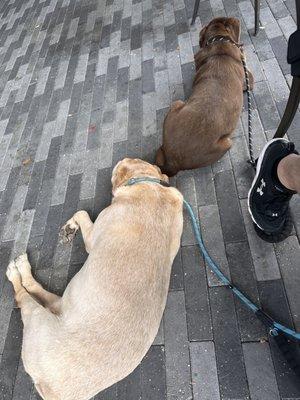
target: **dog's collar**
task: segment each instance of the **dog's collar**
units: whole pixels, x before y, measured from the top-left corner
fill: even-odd
[[[238,48],[240,49],[244,46],[242,45],[244,44],[236,42],[228,36],[218,35],[217,35],[208,39],[205,44],[205,47],[216,43],[222,42],[226,42],[230,43],[234,45]]]
[[[142,183],[154,183],[159,184],[165,187],[170,187],[171,185],[167,182],[154,177],[149,177],[145,176],[147,177],[141,177],[131,178],[126,182],[125,182],[123,186],[131,186],[135,184]]]

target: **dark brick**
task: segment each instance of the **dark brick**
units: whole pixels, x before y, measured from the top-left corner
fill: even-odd
[[[10,172],[6,187],[0,201],[0,214],[4,214],[9,212],[11,206],[17,189],[17,186],[21,167],[14,167]]]
[[[235,243],[227,244],[226,249],[232,282],[253,302],[258,306],[260,306],[259,299],[259,295],[253,267],[251,253],[247,242],[241,242],[239,243]],[[236,296],[235,301],[237,312],[239,327],[242,341],[258,341],[266,336],[266,331],[264,327],[257,318],[254,313],[247,308]]]
[[[92,63],[87,66],[87,69],[84,84],[82,93],[83,95],[92,93],[94,88],[95,73],[96,67],[96,63]]]
[[[53,179],[49,180],[43,180],[41,188],[39,192],[32,226],[31,233],[32,236],[38,236],[43,234],[44,232],[46,222],[50,204],[52,189],[53,189],[54,181]]]
[[[184,8],[175,11],[175,22],[177,35],[179,35],[185,33],[189,31],[189,27],[186,14],[186,10]]]
[[[1,296],[4,284],[7,280],[6,275],[6,268],[10,260],[11,252],[12,252],[13,242],[8,241],[8,242],[1,243],[0,248],[0,255],[1,265],[3,266],[0,271],[0,296]],[[0,218],[0,222],[1,220],[1,216]]]
[[[104,91],[105,83],[105,76],[103,75],[95,78],[93,95],[92,108],[92,110],[102,110],[103,106]]]
[[[141,157],[141,143],[142,121],[142,85],[141,80],[137,80],[129,82],[129,110],[128,133],[128,157]]]
[[[191,63],[187,63],[181,66],[184,89],[184,92],[185,98],[189,98],[191,94],[192,90],[193,79],[191,79],[195,74],[195,66],[194,62],[189,62]]]
[[[261,302],[263,310],[275,320],[289,327],[293,328],[289,307],[284,288],[283,282],[280,280],[274,280],[272,281],[258,282]],[[288,366],[285,358],[274,341],[270,339],[270,344],[279,391],[282,398],[300,398],[300,392],[299,377],[297,377],[294,371]],[[299,359],[299,347],[291,342],[289,346],[291,352]]]
[[[210,300],[213,324],[215,348],[221,398],[232,399],[246,399],[249,394],[239,334],[238,327],[236,319],[234,303],[232,295],[227,287],[215,287],[210,289]]]
[[[174,260],[172,267],[171,275],[170,280],[170,290],[182,290],[183,288],[183,272],[182,261],[181,250],[180,248]]]
[[[131,17],[127,17],[122,20],[121,31],[121,41],[124,41],[129,39],[131,35],[130,36],[131,30]]]
[[[37,201],[37,199],[41,184],[45,166],[45,161],[41,161],[34,164],[32,172],[28,189],[23,209],[25,210],[28,209],[34,209]]]
[[[94,209],[94,215],[97,215],[105,208],[111,203],[111,172],[112,172],[110,168],[108,168],[104,169],[98,170],[96,184],[95,202]]]
[[[74,85],[73,87],[71,101],[69,109],[69,114],[75,114],[78,112],[80,105],[81,97],[83,86],[83,82],[79,82],[75,84]]]
[[[143,93],[155,92],[154,70],[153,61],[154,60],[147,60],[142,63],[142,89]]]
[[[128,93],[129,73],[129,67],[123,67],[118,70],[117,85],[117,89],[116,102],[119,102],[124,100],[128,98]]]
[[[208,0],[201,2],[201,3],[199,7],[198,15],[200,18],[202,26],[204,26],[210,22],[213,18],[214,17],[212,13],[210,2]],[[189,10],[188,13],[188,17],[191,17],[191,10]]]
[[[165,356],[164,348],[161,346],[152,346],[149,350],[144,359],[141,365],[142,373],[142,398],[149,400],[163,400],[167,399],[166,387]]]
[[[102,31],[100,43],[100,48],[104,48],[109,46],[110,40],[111,24],[107,25],[102,28]]]
[[[12,311],[6,339],[2,357],[0,367],[0,373],[1,379],[0,384],[1,400],[11,400],[13,391],[14,383],[18,367],[19,360],[21,351],[22,331],[22,326],[20,314],[19,310],[14,308]]]
[[[182,260],[184,275],[184,283],[186,308],[187,324],[189,340],[193,341],[212,340],[212,326],[208,294],[207,287],[205,266],[202,257],[200,257],[198,246],[186,246],[182,248]]]
[[[90,128],[88,129],[87,148],[89,150],[95,149],[100,147],[100,141],[101,121],[101,114],[98,109],[94,111],[92,111],[90,121]]]
[[[142,28],[141,24],[136,24],[138,25],[132,26],[131,33],[131,50],[135,50],[136,49],[141,48],[142,44]]]
[[[65,130],[64,135],[62,139],[62,143],[61,147],[63,153],[69,153],[72,151],[74,139],[75,138],[77,122],[78,114],[74,114],[76,115],[70,115],[68,116]]]
[[[22,112],[26,113],[27,112],[28,112],[31,106],[34,93],[36,89],[36,83],[30,85],[29,86],[26,93],[24,100],[22,103]]]
[[[59,152],[61,144],[61,137],[54,137],[51,141],[50,147],[47,159],[46,161],[44,174],[43,179],[45,180],[49,180],[55,177],[58,162],[59,158]]]
[[[173,51],[175,51],[178,47],[178,42],[176,30],[176,25],[169,25],[171,26],[166,26],[164,29],[165,37],[166,51],[167,53]]]
[[[246,235],[238,199],[233,175],[231,171],[224,171],[216,174],[215,179],[216,194],[220,211],[220,215],[222,228],[225,243],[236,242],[246,240]]]
[[[40,251],[39,264],[39,268],[44,269],[50,269],[53,263],[53,259],[58,239],[58,235],[61,225],[61,217],[63,205],[57,205],[55,206],[51,206],[48,213],[45,230],[43,238],[43,242]]]
[[[47,116],[46,121],[52,121],[56,119],[58,112],[61,100],[62,93],[62,89],[59,89],[53,92]]]
[[[113,20],[111,28],[111,33],[113,33],[121,29],[122,15],[123,10],[119,10],[115,12],[114,13]]]
[[[142,392],[141,383],[141,376],[142,372],[141,370],[141,366],[138,366],[131,374],[121,381],[120,382],[117,387],[118,399],[121,398],[124,400],[140,399],[141,397]]]
[[[38,236],[34,235],[34,231],[31,231],[31,234],[28,242],[26,251],[28,254],[29,261],[33,269],[37,267],[39,259],[39,256],[41,248],[43,241],[43,236],[41,235]]]
[[[78,175],[73,175],[69,176],[67,189],[64,206],[62,216],[62,224],[64,224],[67,220],[71,218],[77,210],[78,203],[81,184],[82,174],[76,174]]]
[[[117,78],[118,66],[119,56],[110,57],[108,61],[106,83],[106,87],[105,91],[107,92],[110,88],[115,86]]]

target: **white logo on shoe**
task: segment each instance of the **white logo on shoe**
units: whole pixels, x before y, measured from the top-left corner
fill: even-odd
[[[266,185],[265,181],[263,179],[262,177],[260,187],[257,188],[257,192],[261,195],[259,196],[263,196],[264,192],[263,193],[263,189]]]

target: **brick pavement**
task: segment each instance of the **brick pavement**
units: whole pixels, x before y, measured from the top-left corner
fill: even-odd
[[[27,250],[38,281],[60,294],[68,281],[80,268],[86,257],[80,234],[69,248],[58,243],[58,228],[78,209],[86,209],[94,218],[110,201],[110,178],[113,165],[125,156],[143,158],[151,162],[161,140],[162,122],[172,100],[186,98],[190,93],[194,70],[193,53],[197,50],[199,29],[215,16],[226,15],[240,17],[242,24],[242,40],[256,82],[254,90],[255,107],[254,118],[256,154],[276,128],[286,103],[291,78],[286,60],[287,38],[295,29],[294,0],[262,0],[261,20],[264,27],[256,38],[248,34],[253,31],[253,9],[250,1],[220,0],[201,1],[196,26],[190,27],[193,0],[85,0],[2,0],[0,6],[0,274],[0,397],[4,400],[32,400],[38,398],[20,360],[21,334],[20,312],[14,306],[12,290],[4,275],[9,258]],[[245,400],[300,399],[300,383],[289,369],[274,344],[266,341],[264,328],[212,275],[199,255],[186,215],[181,249],[174,263],[167,305],[161,329],[147,356],[130,377],[97,396],[93,400],[191,400]],[[211,253],[238,286],[280,320],[300,330],[299,262],[300,206],[297,196],[292,201],[295,229],[286,241],[274,246],[256,238],[245,202],[253,174],[247,162],[246,115],[245,109],[235,135],[233,148],[224,158],[210,168],[178,174],[172,181],[200,213],[206,242]],[[288,134],[300,149],[299,112]]]

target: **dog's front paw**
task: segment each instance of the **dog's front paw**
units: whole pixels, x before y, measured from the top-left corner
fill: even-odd
[[[72,218],[61,228],[60,232],[60,236],[63,243],[71,243],[74,238],[78,229],[79,229],[79,225],[75,222],[73,218]]]

